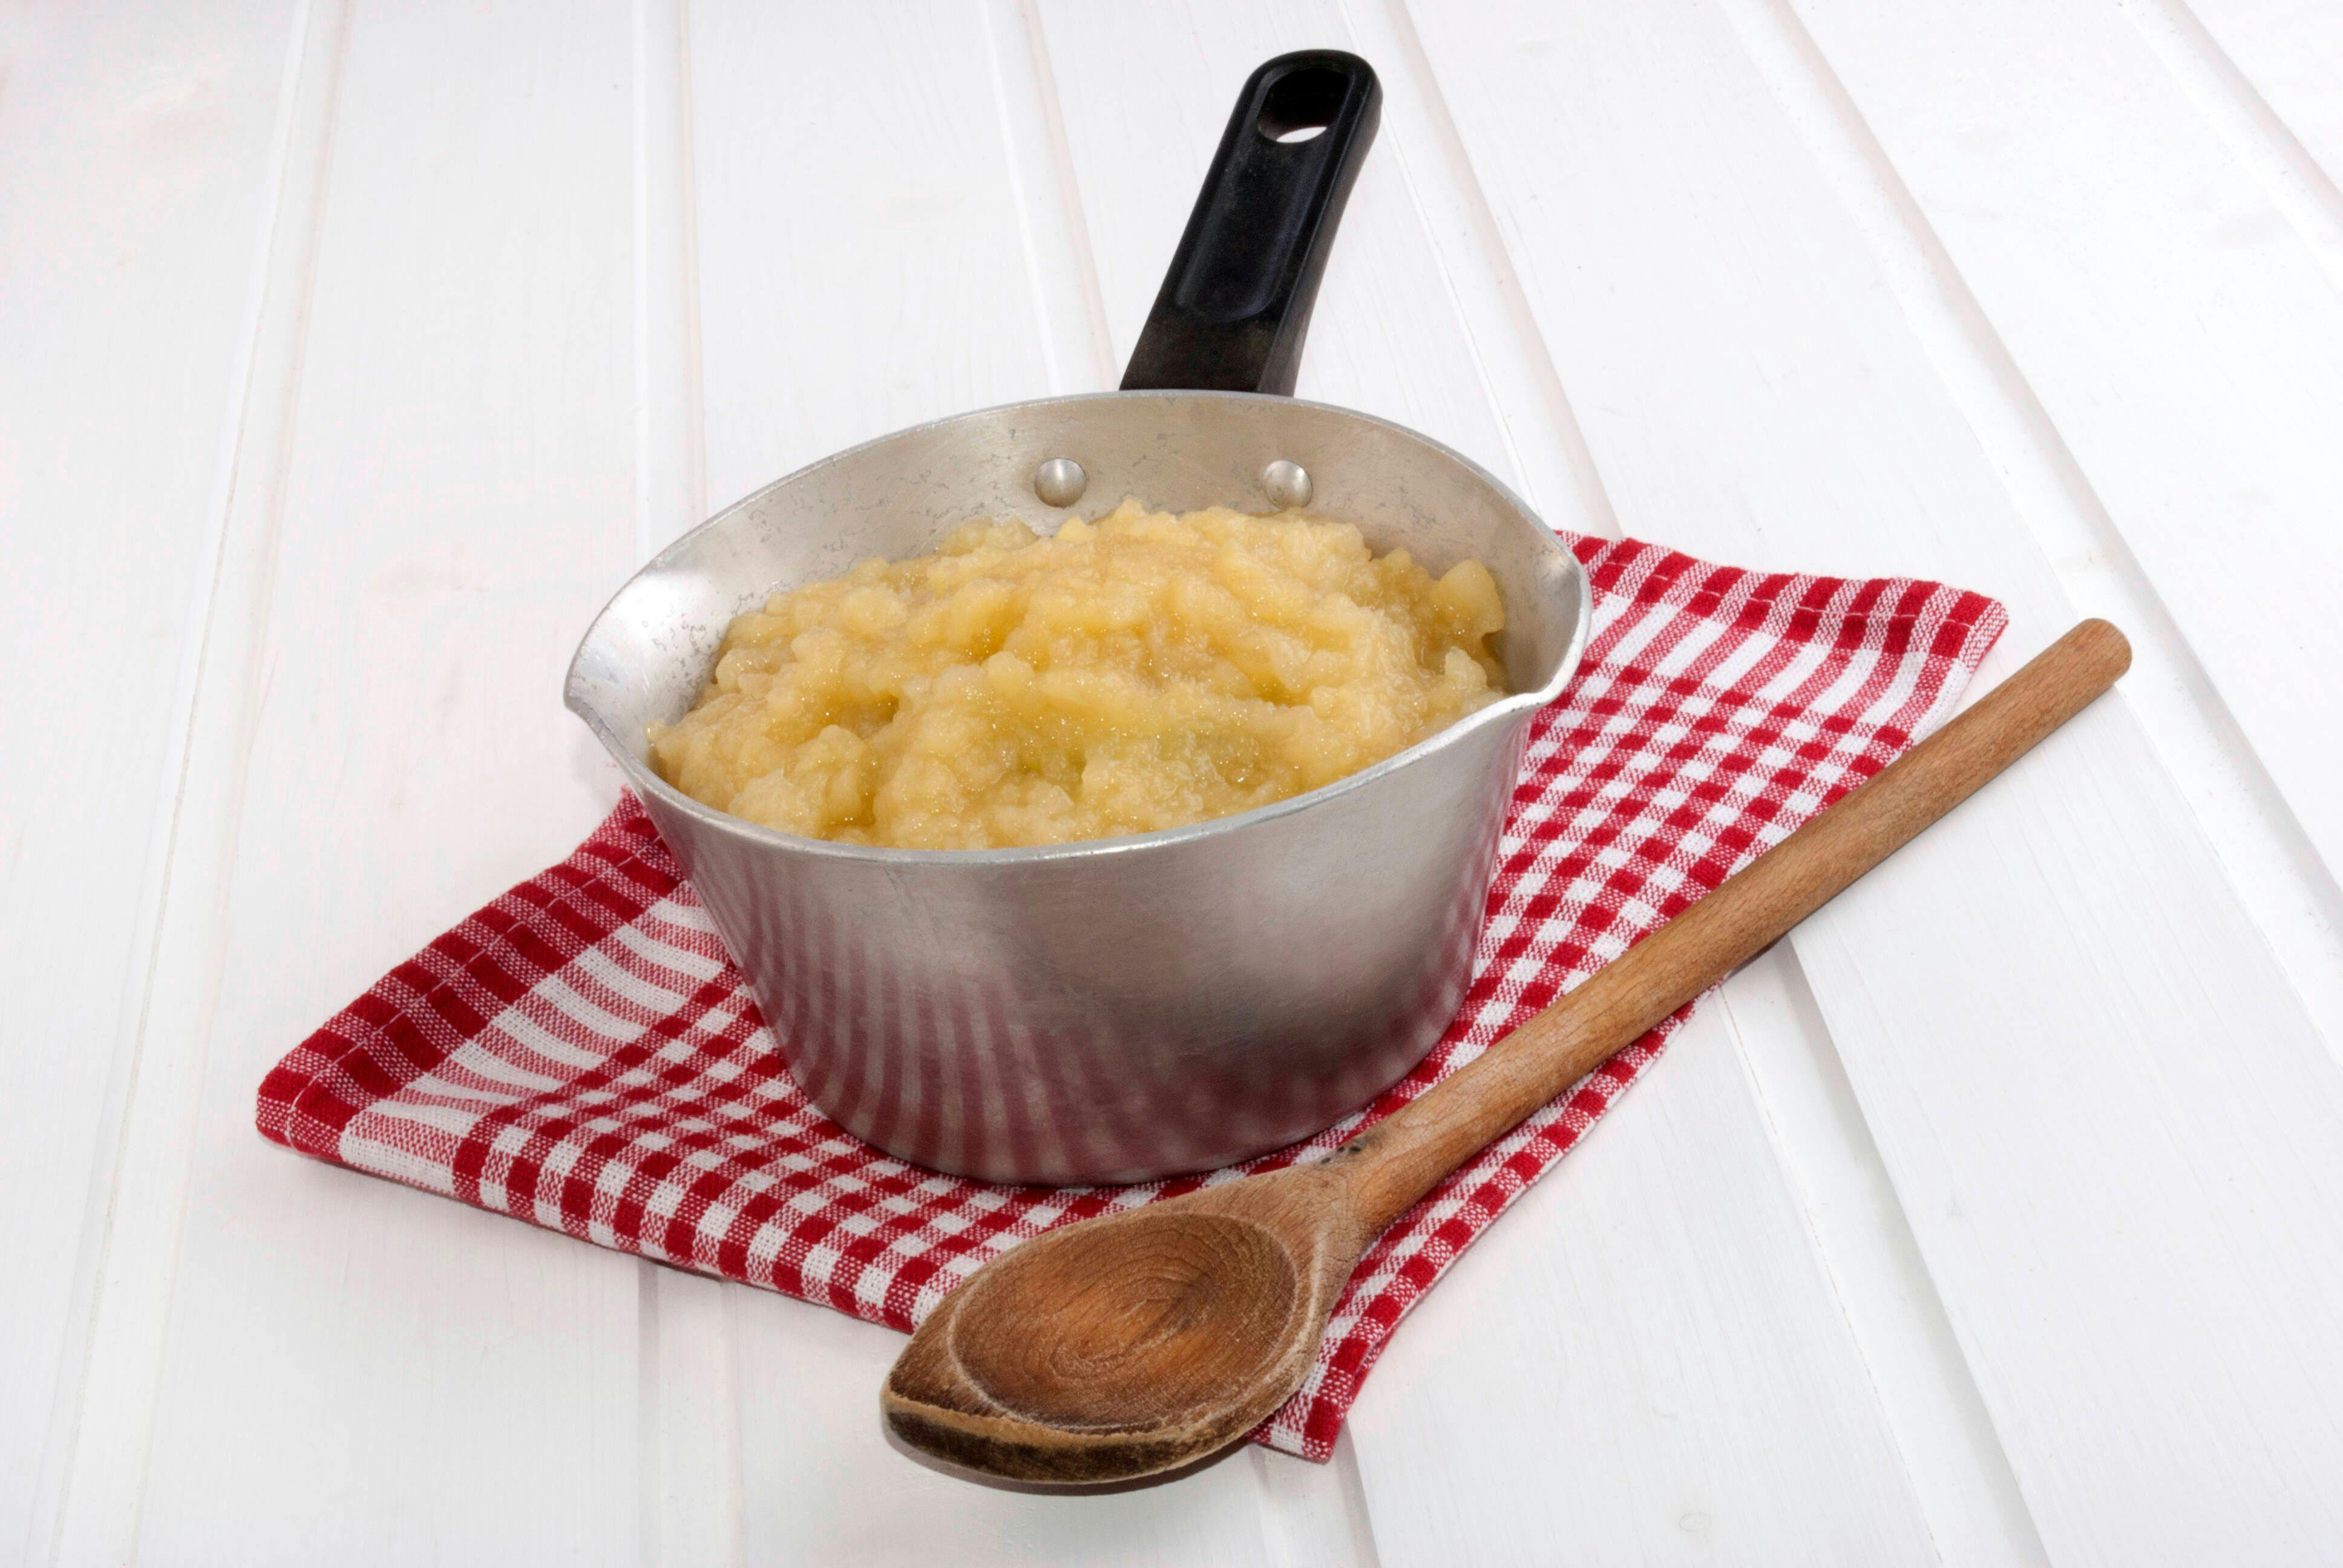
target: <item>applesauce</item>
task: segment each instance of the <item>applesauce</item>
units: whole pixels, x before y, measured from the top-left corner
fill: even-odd
[[[1021,522],[970,521],[925,558],[863,562],[841,578],[781,592],[730,623],[708,685],[685,718],[650,729],[650,762],[663,779],[702,803],[783,831],[844,842],[932,849],[1031,846],[1147,832],[1242,812],[1337,780],[1402,749],[1503,695],[1503,672],[1488,644],[1505,621],[1495,581],[1480,561],[1463,560],[1436,579],[1401,548],[1377,558],[1353,526],[1291,515],[1258,518],[1222,507],[1176,516],[1127,501],[1111,514],[1039,537]]]

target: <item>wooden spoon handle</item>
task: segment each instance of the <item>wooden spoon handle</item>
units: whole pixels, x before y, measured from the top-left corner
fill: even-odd
[[[2111,623],[2091,618],[2079,624],[1978,702],[1511,1034],[1475,1061],[1345,1146],[1352,1204],[1368,1240],[1460,1164],[1770,944],[1975,791],[2107,690],[2129,665],[2129,643]]]

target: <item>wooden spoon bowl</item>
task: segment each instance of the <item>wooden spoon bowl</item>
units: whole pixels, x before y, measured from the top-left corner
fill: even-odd
[[[1234,1440],[1267,1418],[1302,1384],[1358,1248],[1329,1247],[1318,1226],[1328,1171],[1313,1167],[1212,1189],[1046,1233],[978,1272],[920,1325],[881,1392],[886,1420],[908,1443],[970,1469],[1028,1482],[1081,1483],[1141,1475],[1176,1466]],[[1034,1322],[1035,1303],[1049,1302],[1046,1326]]]
[[[1072,1225],[1027,1242],[976,1272],[937,1307],[903,1352],[881,1391],[884,1418],[906,1443],[975,1471],[1030,1483],[1083,1483],[1126,1480],[1182,1467],[1244,1435],[1298,1390],[1312,1363],[1333,1303],[1366,1244],[1461,1163],[1765,948],[2087,706],[2128,668],[2128,643],[2106,621],[2085,621],[1965,713],[1453,1075],[1322,1160]]]

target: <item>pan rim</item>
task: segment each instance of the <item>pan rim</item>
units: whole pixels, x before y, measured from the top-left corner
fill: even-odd
[[[1074,861],[1160,851],[1271,822],[1348,795],[1476,733],[1528,714],[1556,700],[1576,675],[1591,629],[1592,593],[1585,568],[1554,530],[1513,489],[1468,456],[1407,426],[1345,407],[1275,394],[1213,390],[1144,389],[1108,391],[1021,400],[963,411],[889,432],[826,455],[748,493],[682,534],[632,572],[591,618],[564,674],[564,703],[601,741],[639,796],[648,795],[708,828],[747,842],[823,859],[882,865],[1021,866]],[[1311,409],[1363,423],[1459,466],[1537,528],[1569,567],[1574,612],[1571,635],[1551,675],[1534,689],[1508,695],[1372,765],[1310,790],[1242,812],[1144,833],[1056,844],[980,849],[940,849],[857,845],[797,835],[749,821],[699,801],[666,782],[593,712],[581,693],[588,649],[611,610],[639,579],[685,552],[693,540],[777,491],[880,446],[955,424],[1017,411],[1113,401],[1190,399]]]

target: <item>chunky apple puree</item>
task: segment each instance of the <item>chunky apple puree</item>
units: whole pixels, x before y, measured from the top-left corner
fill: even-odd
[[[687,717],[651,730],[652,762],[663,778],[699,801],[784,831],[858,844],[958,849],[1038,845],[1151,831],[1232,814],[1328,784],[1391,755],[1499,697],[1503,675],[1487,643],[1503,625],[1503,601],[1486,568],[1466,559],[1436,579],[1401,549],[1376,558],[1353,526],[1291,516],[1255,518],[1223,508],[1173,517],[1128,501],[1110,515],[1040,538],[1021,522],[970,522],[930,556],[892,563],[869,559],[841,578],[780,593],[729,626],[710,681]]]

